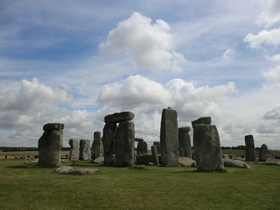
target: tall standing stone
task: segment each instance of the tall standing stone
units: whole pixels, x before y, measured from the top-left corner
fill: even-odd
[[[161,156],[161,164],[164,166],[178,166],[179,164],[178,160],[179,156],[179,154],[178,147],[179,149],[178,130],[177,113],[175,110],[169,109],[163,109],[162,113],[161,124],[160,136]]]
[[[259,152],[259,161],[266,161],[267,158],[268,148],[266,144],[262,144],[262,145]]]
[[[117,128],[115,136],[115,147],[116,165],[121,167],[126,166],[130,166],[134,165],[135,160],[134,153],[134,144],[135,132],[134,123],[131,121],[122,121],[124,122],[120,122]]]
[[[191,145],[191,141],[189,133],[190,129],[190,127],[186,126],[187,127],[182,127],[178,129],[179,145],[179,156],[182,157],[187,157],[192,158]]]
[[[157,148],[154,144],[152,147],[151,145],[152,157],[154,165],[159,165],[160,164],[159,161],[158,153]]]
[[[79,160],[79,143],[77,139],[70,139],[69,142],[70,148],[71,146],[69,160],[76,161],[74,160]]]
[[[218,131],[215,125],[203,124],[195,124],[194,127],[194,132],[193,137],[195,152],[195,158],[197,166],[197,170],[201,172],[215,171],[219,171],[223,170],[224,166],[223,160],[222,159],[222,155]]]
[[[137,155],[143,155],[148,154],[148,147],[147,142],[146,142],[142,139],[138,139],[137,150]]]
[[[115,142],[114,138],[117,127],[116,123],[106,123],[103,129],[103,138],[102,138],[104,149],[104,165],[107,166],[114,166],[115,164],[115,156],[114,158],[115,150]]]
[[[59,166],[61,163],[61,150],[63,143],[63,132],[64,124],[58,123],[49,123],[43,126],[44,133],[43,134],[38,141],[39,156],[39,160],[38,165],[44,166],[55,167]]]
[[[103,157],[103,145],[102,141],[101,134],[99,131],[95,131],[94,133],[94,137],[92,145],[92,151],[91,156],[93,160],[100,157]]]
[[[246,135],[245,138],[245,142],[246,146],[245,151],[245,157],[246,161],[255,161],[256,159],[255,148],[254,144],[254,140],[253,135]]]
[[[84,139],[80,140],[80,152],[79,159],[82,160],[90,160],[91,158],[90,140],[89,140]]]

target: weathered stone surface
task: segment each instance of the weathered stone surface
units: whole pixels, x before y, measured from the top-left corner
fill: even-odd
[[[135,138],[134,140],[135,142],[144,141],[144,139],[140,138]]]
[[[154,144],[153,146],[151,146],[152,157],[152,161],[154,165],[160,165],[158,154],[157,148]]]
[[[267,158],[268,148],[266,144],[262,144],[262,145],[259,152],[259,161],[266,161]]]
[[[245,142],[246,146],[245,151],[245,157],[246,161],[255,161],[256,159],[255,148],[254,144],[254,140],[253,135],[246,135],[245,138]]]
[[[89,140],[84,139],[80,140],[80,150],[79,159],[82,160],[90,160],[91,158],[90,140]]]
[[[142,155],[137,155],[136,158],[136,164],[139,165],[149,165],[150,162],[153,162],[152,155],[144,154]]]
[[[251,167],[245,162],[240,160],[236,160],[225,158],[227,159],[223,159],[224,165],[226,167],[234,167],[245,168],[250,169]]]
[[[157,150],[158,154],[162,154],[161,153],[160,141],[155,141],[154,140],[153,145],[157,147]]]
[[[75,168],[68,166],[62,166],[62,167],[55,169],[55,172],[62,174],[69,174],[82,175],[87,174],[94,173],[98,171],[98,169],[88,168]]]
[[[104,120],[106,124],[107,123],[119,123],[124,121],[128,121],[132,120],[135,116],[134,113],[130,112],[123,112],[119,113],[115,113],[110,115],[105,116]]]
[[[196,167],[196,161],[188,157],[179,157],[178,162],[179,160],[179,164],[182,166],[185,166]]]
[[[196,124],[194,127],[194,137],[193,137],[195,152],[195,158],[197,166],[197,170],[202,172],[205,171],[219,171],[223,170],[224,166],[223,162],[222,157],[220,142],[218,131],[215,125],[200,124]]]
[[[102,134],[98,131],[95,131],[94,134],[94,139],[92,144],[91,153],[91,157],[93,160],[99,157],[103,157],[103,150],[104,152],[103,145],[101,135]]]
[[[125,166],[130,166],[134,165],[134,142],[135,132],[134,123],[131,121],[123,121],[125,122],[121,122],[117,128],[115,136],[115,148],[116,166],[122,167]]]
[[[70,147],[71,147],[70,151],[69,160],[73,161],[75,160],[79,160],[79,143],[77,139],[70,139],[69,142]]]
[[[191,158],[192,156],[191,145],[191,141],[190,136],[188,132],[190,131],[190,127],[186,126],[187,127],[182,127],[178,129],[179,145],[179,156],[182,157],[187,157]]]
[[[96,164],[99,164],[104,163],[104,157],[99,157],[97,158],[92,161],[92,162]]]
[[[115,164],[115,155],[114,157],[115,151],[115,142],[114,138],[117,127],[118,126],[114,123],[106,123],[103,129],[103,138],[102,138],[104,149],[104,165],[107,166],[114,166]]]
[[[44,125],[43,129],[45,130],[45,131],[38,141],[39,157],[38,165],[52,167],[56,167],[60,165],[61,163],[61,150],[63,142],[63,131],[64,125],[59,123],[51,123]]]
[[[47,123],[49,124],[45,124],[43,127],[43,130],[46,131],[59,130],[63,130],[64,128],[64,124],[60,123]]]
[[[202,117],[196,120],[192,121],[192,127],[194,128],[195,125],[200,124],[204,124],[211,125],[211,117]]]
[[[143,155],[148,153],[148,148],[147,141],[146,143],[143,139],[142,141],[138,141],[137,148],[137,155]]]
[[[161,164],[164,166],[175,166],[179,165],[178,160],[179,154],[178,147],[179,149],[178,130],[177,113],[175,110],[169,109],[163,109],[162,113],[161,124],[160,137],[161,157]]]

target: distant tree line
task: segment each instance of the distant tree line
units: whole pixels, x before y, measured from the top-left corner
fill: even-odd
[[[0,150],[2,150],[2,152],[9,152],[24,151],[38,151],[38,148],[36,147],[0,147]],[[68,147],[66,148],[62,148],[62,151],[67,151],[71,149]]]

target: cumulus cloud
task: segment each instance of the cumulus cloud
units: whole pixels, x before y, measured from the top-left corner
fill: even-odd
[[[270,56],[266,56],[266,59],[273,62],[280,62],[280,54],[275,54],[277,55]]]
[[[263,24],[267,27],[269,27],[274,24],[280,22],[280,1],[278,0],[268,0],[262,1],[264,0],[259,0],[262,6],[264,11],[262,13],[259,18],[257,22],[261,25]]]
[[[263,86],[266,88],[280,89],[280,66],[278,66],[276,67],[271,69],[265,72],[264,73],[264,77],[266,81],[265,85]]]
[[[39,138],[43,132],[42,128],[44,124],[57,122],[65,124],[64,135],[64,146],[68,146],[68,140],[73,137],[79,139],[83,138],[92,139],[92,134],[95,129],[100,129],[100,122],[94,119],[94,115],[85,110],[71,110],[63,107],[63,104],[67,104],[71,102],[72,96],[65,90],[57,88],[53,88],[41,83],[38,79],[33,79],[32,81],[22,80],[18,86],[18,89],[11,88],[7,88],[3,90],[0,90],[0,99],[3,103],[0,104],[0,130],[5,130],[5,134],[0,135],[1,141],[10,146],[36,146]]]
[[[172,29],[164,20],[156,20],[156,23],[152,23],[151,19],[142,15],[135,11],[129,18],[119,23],[116,29],[111,30],[105,43],[101,43],[99,47],[102,54],[109,55],[123,53],[130,57],[133,63],[138,67],[150,69],[158,71],[180,71],[181,69],[180,65],[186,61],[183,55],[175,51],[174,40],[174,35],[168,32]]]
[[[251,33],[250,33],[244,38],[244,42],[248,42],[250,48],[260,48],[263,46],[274,46],[276,47],[280,45],[280,28],[276,29],[268,30],[263,30],[259,32],[259,33],[255,35]]]
[[[71,101],[71,97],[64,90],[58,89],[53,89],[40,83],[38,79],[34,78],[31,80],[33,81],[23,80],[21,82],[20,90],[17,92],[12,92],[8,91],[0,95],[0,99],[2,102],[0,105],[1,109],[6,110],[24,111],[32,111],[38,109],[42,107],[44,103],[50,103],[54,104],[59,103],[67,103]]]

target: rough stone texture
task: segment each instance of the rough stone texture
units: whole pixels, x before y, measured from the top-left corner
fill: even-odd
[[[63,142],[63,131],[64,125],[59,123],[49,123],[43,126],[44,133],[43,134],[38,141],[39,157],[38,165],[52,167],[56,167],[60,165],[61,163],[61,150]]]
[[[162,154],[161,153],[160,141],[156,141],[152,143],[154,144],[153,145],[157,147],[157,150],[158,154]]]
[[[143,139],[142,141],[138,141],[137,148],[137,155],[144,155],[148,153],[148,148],[147,141],[146,143]]]
[[[92,145],[91,157],[93,160],[99,157],[103,157],[103,150],[104,152],[103,145],[101,135],[102,134],[98,131],[95,131],[94,134],[94,139]]]
[[[249,169],[251,168],[246,162],[239,160],[227,159],[223,159],[224,165],[226,167],[234,167],[245,168]]]
[[[123,112],[119,113],[115,113],[110,115],[105,116],[104,120],[106,124],[107,123],[119,123],[124,121],[128,121],[132,120],[135,116],[134,113],[130,112]]]
[[[61,130],[65,129],[64,128],[64,124],[60,123],[47,123],[49,124],[45,124],[43,127],[43,130],[46,131]]]
[[[137,155],[136,158],[136,164],[139,165],[150,165],[148,164],[153,162],[153,160],[152,155],[144,154],[142,155]]]
[[[218,131],[215,125],[200,124],[196,124],[194,127],[194,137],[193,137],[195,152],[195,158],[197,166],[197,170],[202,172],[205,171],[219,171],[223,170],[224,166],[223,162],[219,136]]]
[[[202,117],[196,120],[192,121],[192,127],[195,128],[193,127],[197,124],[204,124],[211,125],[211,117]]]
[[[179,154],[178,147],[179,149],[178,130],[177,113],[175,110],[169,109],[163,109],[162,113],[161,124],[160,137],[161,157],[161,162],[162,166],[175,166],[179,165],[178,160]]]
[[[79,159],[82,160],[90,160],[91,158],[90,140],[89,140],[84,139],[80,140],[80,150]]]
[[[104,163],[104,157],[99,157],[97,158],[92,161],[92,162],[96,164],[99,164]]]
[[[254,144],[254,140],[253,135],[246,135],[245,138],[245,142],[246,146],[245,151],[245,157],[246,161],[255,161],[256,159],[255,148]]]
[[[185,166],[196,167],[196,161],[188,157],[179,157],[178,162],[179,160],[179,164],[182,166]]]
[[[267,158],[268,148],[266,144],[262,144],[262,145],[259,152],[259,161],[266,161]]]
[[[192,156],[191,145],[191,141],[190,136],[188,132],[190,131],[190,127],[186,126],[187,127],[182,127],[178,129],[179,145],[179,156],[182,157],[187,157],[191,158]]]
[[[70,139],[69,142],[70,147],[71,147],[70,151],[69,160],[73,161],[78,160],[79,160],[79,143],[77,139]]]
[[[125,166],[130,166],[134,165],[134,140],[135,134],[134,123],[131,121],[124,121],[119,124],[116,131],[115,138],[115,148],[116,166],[122,167]]]
[[[107,166],[114,166],[115,164],[115,155],[114,157],[115,151],[115,142],[114,138],[117,127],[118,126],[114,123],[106,123],[103,129],[103,138],[102,138],[104,149],[104,165]]]
[[[154,165],[160,165],[159,160],[157,148],[154,144],[153,146],[151,146],[152,157],[152,161]]]
[[[62,174],[69,174],[82,175],[87,174],[94,173],[98,171],[98,169],[88,168],[78,168],[80,169],[76,168],[74,169],[73,167],[67,166],[62,166],[62,167],[55,169],[55,172]]]

